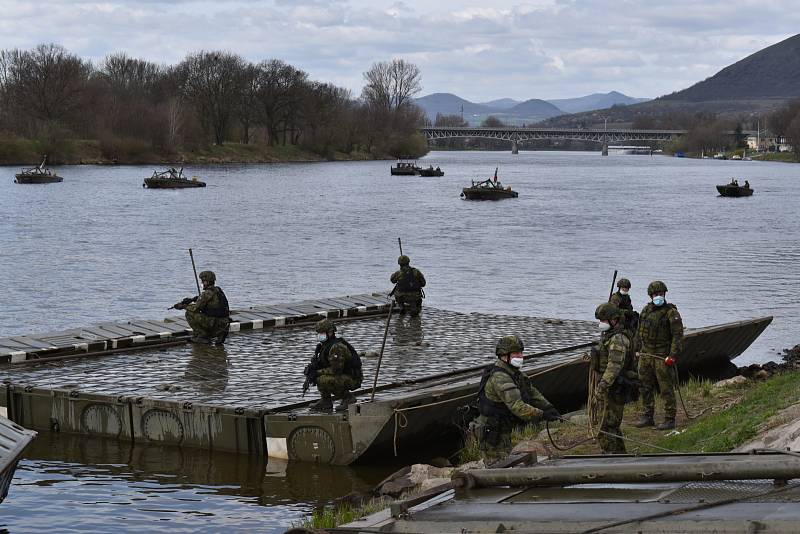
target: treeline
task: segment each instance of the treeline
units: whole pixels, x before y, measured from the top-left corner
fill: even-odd
[[[338,153],[381,157],[418,156],[428,149],[418,130],[425,118],[412,99],[420,90],[421,75],[418,67],[401,59],[376,63],[364,74],[365,87],[357,99],[349,90],[328,83],[311,80],[306,72],[275,58],[253,63],[232,52],[202,51],[190,54],[176,66],[159,64],[120,53],[111,54],[95,65],[54,44],[42,44],[30,50],[0,50],[0,161],[11,161],[22,140],[31,140],[55,162],[67,160],[76,140],[97,140],[103,159],[130,163],[154,154],[168,156],[216,145],[235,143],[246,145],[297,146],[331,159]]]

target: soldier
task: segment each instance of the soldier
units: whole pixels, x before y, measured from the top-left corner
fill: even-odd
[[[306,382],[303,387],[304,393],[310,385],[316,385],[322,398],[309,407],[315,411],[331,411],[333,407],[332,396],[341,400],[335,409],[342,412],[357,399],[350,391],[360,388],[363,379],[361,359],[355,349],[345,340],[335,336],[336,328],[333,322],[328,319],[324,319],[316,323],[315,327],[318,337],[318,342],[311,362],[304,371]]]
[[[402,255],[397,259],[401,269],[391,275],[390,281],[396,285],[394,292],[395,298],[397,302],[401,307],[400,314],[403,315],[408,311],[413,318],[419,315],[421,308],[423,296],[422,288],[426,286],[426,281],[423,275],[418,269],[410,267],[410,259],[407,255]]]
[[[193,331],[192,341],[201,343],[210,344],[215,341],[219,345],[223,344],[227,336],[230,320],[230,311],[228,301],[222,289],[215,285],[216,276],[213,271],[203,271],[198,275],[203,285],[203,290],[199,297],[186,298],[172,307],[176,309],[186,309],[185,317]]]
[[[600,378],[595,386],[594,395],[595,405],[603,408],[600,414],[600,425],[597,440],[604,454],[626,454],[623,438],[610,435],[621,436],[621,424],[626,401],[630,400],[631,388],[630,374],[636,376],[633,370],[634,356],[632,334],[624,325],[624,312],[612,303],[603,303],[596,308],[595,315],[602,333],[592,360],[592,368]]]
[[[496,345],[496,355],[498,359],[495,364],[484,371],[478,395],[478,409],[480,414],[474,427],[483,448],[493,450],[509,445],[511,432],[515,426],[540,420],[553,421],[561,418],[559,413],[532,384],[527,376],[519,370],[523,363],[523,342],[518,336],[510,335],[501,338]]]
[[[665,296],[668,287],[661,281],[652,281],[648,287],[648,294],[653,301],[643,308],[640,317],[636,342],[639,352],[638,372],[642,390],[643,413],[640,419],[635,423],[636,427],[654,426],[654,391],[657,386],[664,401],[665,418],[663,423],[656,427],[661,431],[675,428],[676,407],[675,390],[675,374],[673,366],[681,352],[683,343],[683,326],[681,317],[675,304],[666,303]]]
[[[628,329],[635,333],[638,322],[638,312],[634,312],[629,292],[632,283],[626,278],[621,278],[617,283],[618,291],[613,294],[610,299],[609,302],[615,305],[624,312],[625,318],[625,324]]]

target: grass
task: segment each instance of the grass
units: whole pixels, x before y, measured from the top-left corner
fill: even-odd
[[[773,376],[765,381],[749,381],[739,386],[723,388],[713,388],[711,382],[704,380],[691,380],[679,388],[689,414],[700,416],[690,421],[684,413],[678,398],[678,432],[659,431],[652,427],[639,429],[630,425],[639,415],[640,403],[630,404],[626,407],[622,428],[623,435],[634,440],[681,452],[725,452],[745,443],[769,427],[771,418],[784,408],[800,401],[800,372],[792,372]],[[561,447],[580,442],[588,436],[586,430],[575,425],[560,424],[551,428],[555,439]],[[567,454],[591,454],[601,452],[593,440],[570,450]],[[659,452],[658,449],[628,442],[626,445],[630,453]],[[538,436],[538,429],[531,428],[522,439],[538,439],[549,446],[549,441]],[[658,398],[656,404],[657,423],[662,406]]]

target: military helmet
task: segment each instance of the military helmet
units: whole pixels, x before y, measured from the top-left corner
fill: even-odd
[[[651,282],[648,286],[647,291],[648,295],[652,295],[656,293],[667,292],[668,290],[666,284],[659,280]]]
[[[517,352],[522,352],[524,349],[524,345],[521,339],[515,335],[508,335],[501,337],[496,346],[496,355],[499,356],[506,355]]]
[[[205,281],[207,281],[211,283],[214,283],[216,279],[215,273],[212,271],[202,271],[199,275],[200,280]]]
[[[625,288],[630,289],[631,287],[631,282],[626,278],[621,278],[616,284],[618,288]]]
[[[404,255],[400,255],[397,260],[398,264],[402,266],[409,265],[410,263],[410,259],[408,256]]]
[[[595,318],[601,321],[608,321],[619,318],[622,314],[622,311],[614,304],[610,302],[606,302],[601,304],[596,308],[595,313]]]
[[[336,332],[336,327],[334,323],[330,320],[326,318],[318,321],[315,325],[316,332],[321,333],[326,333],[332,331]]]

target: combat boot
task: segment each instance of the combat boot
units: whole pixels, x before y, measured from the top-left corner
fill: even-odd
[[[670,430],[675,428],[675,422],[674,418],[666,418],[663,423],[659,424],[656,428],[658,430]]]
[[[655,424],[652,414],[644,414],[632,425],[637,428],[641,428],[649,426],[654,426]]]
[[[336,411],[346,411],[349,405],[357,402],[357,398],[351,393],[348,393],[345,397],[340,400],[336,407]]]
[[[333,403],[330,395],[323,395],[321,399],[309,405],[309,410],[317,412],[328,412],[332,411],[333,407]]]

